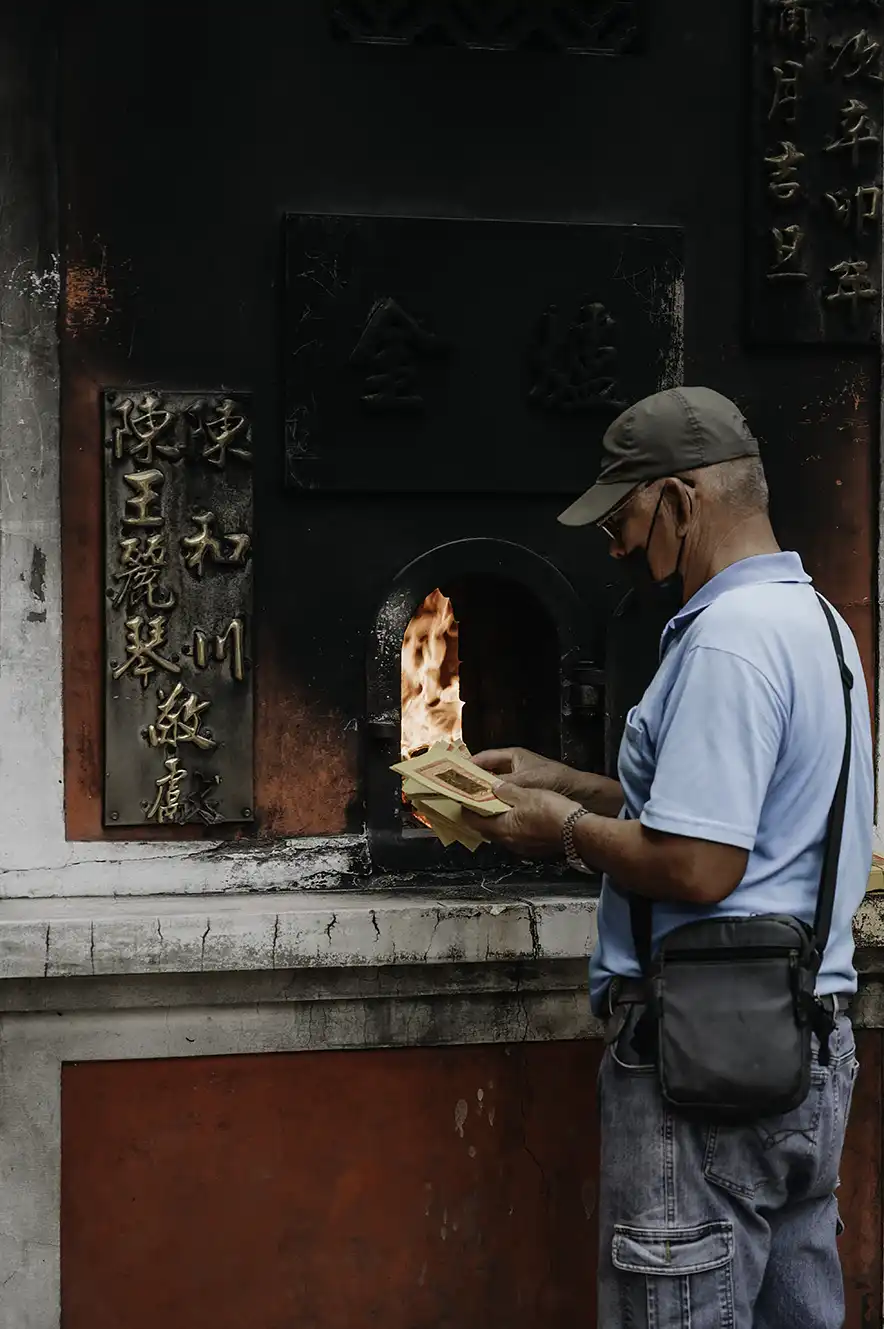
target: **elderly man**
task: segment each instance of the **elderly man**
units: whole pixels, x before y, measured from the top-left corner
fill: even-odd
[[[672,603],[656,676],[627,719],[619,754],[618,781],[576,771],[521,749],[486,751],[475,760],[504,778],[498,789],[513,811],[481,822],[483,834],[522,857],[564,856],[575,867],[603,872],[598,943],[590,968],[593,1010],[606,1021],[606,1049],[600,1073],[601,1147],[599,1329],[836,1329],[844,1323],[843,1285],[835,1242],[840,1225],[834,1192],[857,1063],[846,1005],[856,988],[851,922],[865,889],[871,858],[873,783],[869,716],[860,661],[851,630],[819,600],[797,554],[780,550],[769,521],[766,483],[755,439],[736,406],[708,388],[682,388],[659,393],[628,409],[606,432],[600,480],[559,518],[567,526],[597,525],[610,539],[610,554],[626,564],[638,595]],[[815,1024],[809,1093],[790,1111],[735,1124],[675,1109],[661,1088],[657,1017],[636,954],[637,929],[645,918],[649,956],[676,927],[721,915],[814,920],[830,818],[843,822],[831,927],[820,968],[807,995],[814,1017],[827,1012],[828,1026]],[[843,817],[832,812],[836,781],[845,788]],[[747,991],[735,984],[726,997],[739,1010]],[[845,748],[845,711],[851,712],[852,753]],[[838,670],[836,630],[847,668]]]

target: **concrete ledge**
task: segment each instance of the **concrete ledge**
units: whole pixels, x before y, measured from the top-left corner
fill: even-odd
[[[324,968],[533,960],[587,959],[596,941],[596,899],[555,896],[440,900],[425,895],[313,892],[227,896],[5,901],[0,909],[0,978],[10,979]]]
[[[491,893],[479,898],[444,899],[425,894],[322,891],[231,895],[9,900],[0,904],[0,979],[27,979],[152,974],[183,974],[443,964],[471,964],[506,961],[587,960],[597,940],[596,898],[563,895],[507,896]],[[884,897],[869,897],[860,908],[855,925],[859,969],[867,975],[884,973]]]

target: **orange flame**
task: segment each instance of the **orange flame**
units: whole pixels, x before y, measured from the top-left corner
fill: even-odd
[[[414,614],[404,634],[401,659],[401,749],[403,758],[407,758],[438,741],[454,743],[462,739],[462,703],[459,692],[458,626],[449,600],[438,588],[429,594]]]

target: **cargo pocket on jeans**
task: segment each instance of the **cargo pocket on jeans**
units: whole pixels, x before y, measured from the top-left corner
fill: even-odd
[[[735,1317],[732,1268],[734,1249],[733,1227],[729,1222],[714,1222],[694,1227],[641,1228],[623,1225],[616,1225],[612,1242],[612,1262],[619,1275],[621,1321],[632,1329],[732,1329]]]

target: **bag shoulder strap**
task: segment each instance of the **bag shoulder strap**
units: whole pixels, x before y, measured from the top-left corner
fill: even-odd
[[[852,673],[845,661],[841,637],[833,614],[827,602],[817,593],[818,599],[827,621],[838,663],[842,686],[845,717],[845,739],[841,766],[828,818],[814,926],[814,931],[818,954],[821,959],[829,937],[834,906],[852,749],[852,704],[851,693],[854,682]]]
[[[851,693],[854,682],[852,673],[845,661],[841,637],[833,614],[828,604],[817,591],[817,598],[827,621],[838,664],[843,694],[845,718],[845,739],[842,760],[834,795],[828,816],[814,925],[814,933],[818,957],[822,958],[829,937],[834,906],[852,749],[852,710]],[[648,898],[632,894],[628,896],[633,943],[642,973],[648,975],[652,958],[652,940],[653,904]]]

